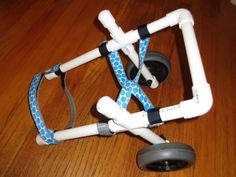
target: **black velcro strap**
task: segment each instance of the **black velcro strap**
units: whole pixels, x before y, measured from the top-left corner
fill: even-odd
[[[59,66],[57,71],[55,71],[55,74],[58,76],[60,76],[65,73],[61,71],[60,66]]]
[[[151,109],[147,111],[148,118],[150,125],[161,123],[162,123],[161,117],[160,116],[159,109],[158,108],[154,108],[152,109]]]
[[[147,37],[150,37],[150,33],[149,32],[146,24],[144,25],[139,26],[137,30],[138,30],[139,35],[141,39],[143,39]]]
[[[101,43],[98,47],[99,51],[101,55],[101,56],[105,56],[109,54],[110,53],[107,48],[106,44],[108,43],[106,42]]]

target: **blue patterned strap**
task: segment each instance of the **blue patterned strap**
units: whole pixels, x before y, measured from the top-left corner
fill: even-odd
[[[132,95],[134,95],[142,104],[145,110],[146,110],[150,109],[154,107],[148,98],[146,94],[145,94],[137,83],[139,79],[146,52],[149,41],[149,38],[144,39],[140,40],[139,53],[139,63],[138,72],[134,79],[132,80],[128,80],[128,78],[127,78],[123,67],[122,62],[117,51],[111,52],[108,56],[110,62],[118,81],[122,88],[119,94],[117,101],[118,105],[123,108],[126,109],[130,100]]]
[[[42,81],[44,77],[45,73],[41,74],[39,74],[35,75],[30,85],[29,94],[29,104],[31,113],[34,121],[41,137],[46,143],[51,144],[57,144],[61,141],[54,139],[54,131],[50,129],[47,128],[42,115],[39,108],[38,98],[39,92],[39,88]],[[69,100],[71,111],[71,116],[70,125],[68,126],[73,126],[73,125],[75,121],[75,112],[76,112],[74,103],[73,98],[70,93],[65,84],[66,78],[65,74],[62,74],[62,78],[61,76],[63,88]],[[58,71],[59,67],[59,65],[57,65],[53,67],[47,72],[54,72]]]
[[[138,71],[134,79],[132,80],[137,83],[138,83],[141,73],[142,67],[143,66],[146,53],[147,49],[149,44],[150,38],[143,38],[145,39],[141,39],[139,42],[139,62]]]

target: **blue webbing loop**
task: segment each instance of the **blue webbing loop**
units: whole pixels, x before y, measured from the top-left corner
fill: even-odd
[[[42,115],[39,108],[38,98],[40,85],[43,79],[45,74],[59,71],[59,66],[61,65],[56,65],[44,73],[39,74],[35,75],[30,85],[29,92],[29,104],[31,113],[36,126],[42,139],[48,144],[57,144],[61,141],[54,139],[54,131],[50,129],[47,128]],[[75,122],[76,112],[75,104],[73,98],[68,89],[66,85],[66,76],[64,72],[62,75],[60,75],[62,81],[62,85],[65,93],[69,101],[70,107],[70,112],[71,116],[70,119],[69,128],[73,127]]]
[[[51,144],[57,144],[61,141],[54,139],[53,134],[54,136],[54,131],[46,127],[44,120],[39,108],[38,97],[38,92],[40,85],[45,73],[41,74],[39,74],[35,75],[30,85],[29,94],[29,104],[31,113],[34,121],[41,137],[46,143]],[[52,67],[49,72],[54,72],[58,70],[59,66],[60,65],[55,65],[57,66]]]
[[[117,102],[119,106],[125,109],[127,109],[127,107],[132,95],[134,95],[142,104],[144,108],[144,110],[148,110],[154,107],[151,102],[147,96],[143,91],[138,84],[139,76],[140,78],[141,71],[149,42],[149,38],[144,38],[146,39],[141,39],[139,42],[139,63],[138,72],[134,79],[132,80],[128,80],[125,73],[120,57],[117,51],[111,52],[108,56],[110,62],[117,79],[122,88],[117,99]]]

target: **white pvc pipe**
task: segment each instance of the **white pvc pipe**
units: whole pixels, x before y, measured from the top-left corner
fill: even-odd
[[[177,105],[175,105],[162,108],[159,110],[160,114],[161,120],[164,122],[176,119],[184,118],[182,110],[179,104]]]
[[[109,10],[104,10],[99,13],[98,18],[99,20],[106,29],[110,32],[110,36],[117,42],[122,45],[124,43],[125,43],[126,39],[124,36],[125,33],[123,32],[122,28],[117,25],[114,18],[110,12]],[[120,49],[131,59],[131,60],[138,69],[139,66],[139,57],[132,44],[130,44]],[[156,76],[153,76],[144,64],[142,67],[141,73],[146,80],[150,80],[152,81],[151,88],[156,88],[158,85],[159,84],[155,77]]]
[[[132,129],[130,132],[138,136],[139,136],[152,144],[155,144],[166,143],[166,140],[163,139],[155,133],[149,129],[147,128],[141,128],[139,129]]]
[[[134,129],[145,128],[149,126],[149,120],[148,122],[147,112],[145,111],[140,111],[135,113],[129,114],[129,117],[125,119],[125,121],[128,125],[129,123],[129,129]],[[113,132],[118,133],[120,132],[127,131],[127,129],[121,126],[116,122],[114,120],[110,120],[108,121],[109,129]]]
[[[156,32],[161,30],[170,26],[170,24],[167,17],[163,17],[163,18],[157,20],[151,23],[147,24],[147,28],[150,33],[152,34]]]
[[[191,118],[202,115],[209,111],[213,104],[213,100],[210,86],[207,82],[202,62],[197,42],[195,34],[193,27],[194,22],[190,12],[184,9],[180,9],[170,13],[166,16],[171,26],[178,24],[182,32],[187,55],[188,62],[193,85],[192,88],[193,98],[189,100],[181,101],[179,104],[162,108],[160,109],[160,113],[162,121],[167,121],[176,119],[181,118],[187,118],[185,119]]]
[[[62,141],[72,139],[84,137],[96,135],[98,135],[98,133],[97,124],[92,124],[83,126],[80,127],[67,129],[65,130],[61,130],[54,133],[54,138],[57,140]],[[38,145],[47,145],[47,143],[38,135],[37,134],[36,141]]]
[[[153,144],[163,143],[166,141],[154,133],[150,130],[146,128],[133,129],[133,127],[128,120],[130,119],[131,115],[127,110],[120,108],[118,104],[111,99],[110,97],[105,96],[101,98],[100,98],[97,104],[97,111],[104,115],[108,118],[113,119],[115,123],[116,123],[132,133],[133,134],[139,136]]]
[[[125,115],[127,116],[122,116],[122,119],[126,126],[125,127],[116,122],[112,119],[108,122],[109,130],[115,133],[119,133],[129,131],[138,136],[142,137],[152,144],[164,143],[165,141],[150,130],[145,127],[149,127],[149,120],[148,122],[147,112],[143,111],[131,114],[124,110],[127,114]],[[99,134],[97,124],[92,124],[83,126],[80,127],[67,129],[65,130],[61,130],[54,133],[54,137],[56,140],[63,141],[72,139],[85,137],[90,136],[97,135]],[[39,136],[41,135],[37,135],[36,140],[37,144],[40,145],[49,145]],[[112,102],[113,106],[109,109],[113,109],[114,103],[116,104],[112,99]],[[117,115],[121,115],[121,113],[116,111]],[[115,105],[114,110],[118,110],[116,109],[118,105]],[[100,104],[99,102],[100,106],[104,107],[105,106]]]
[[[203,84],[207,83],[205,73],[204,71],[202,62],[198,46],[194,31],[193,27],[191,22],[184,22],[186,23],[182,23],[181,28],[184,40],[187,56],[191,74],[193,85],[196,85]]]
[[[88,52],[69,61],[65,63],[60,65],[60,69],[62,72],[66,72],[85,63],[86,63],[101,56],[100,52],[99,52],[98,48],[95,48],[95,49]],[[54,73],[48,73],[50,74],[46,74],[45,77],[49,80],[50,80],[57,77],[58,76]]]

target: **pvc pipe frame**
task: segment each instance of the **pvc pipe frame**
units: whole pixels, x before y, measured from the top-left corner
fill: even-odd
[[[193,27],[194,23],[191,13],[185,9],[179,9],[169,13],[164,17],[151,23],[147,24],[147,29],[151,34],[168,27],[178,25],[182,32],[187,55],[188,62],[193,85],[192,88],[193,98],[188,100],[182,101],[178,104],[166,107],[160,109],[160,116],[163,122],[181,118],[187,119],[202,115],[208,112],[212,106],[213,100],[210,86],[207,82],[198,46]],[[108,123],[110,130],[115,133],[120,132],[127,131],[127,130],[136,135],[140,136],[153,144],[166,142],[164,140],[147,128],[149,124],[146,111],[143,111],[131,114],[125,110],[120,108],[113,100],[108,97],[103,97],[98,101],[97,110],[104,115],[111,119]],[[99,19],[102,23],[111,33],[111,35],[114,39],[107,42],[108,51],[115,51],[121,49],[129,56],[134,63],[137,62],[136,52],[134,52],[132,44],[138,41],[140,37],[137,30],[132,30],[126,33],[123,32],[115,23],[115,21],[109,11],[105,10],[99,14]],[[58,140],[65,140],[95,135],[98,135],[97,125],[95,124],[88,125],[79,127],[55,132],[53,137]],[[61,71],[65,72],[101,56],[98,48],[95,49],[69,61],[61,65],[60,66]],[[39,145],[46,144],[38,134],[36,140]],[[45,76],[48,80],[57,77],[53,72]],[[146,79],[150,77],[149,73],[144,70],[142,72]],[[153,88],[157,87],[159,82],[154,82]],[[153,76],[151,80],[156,79]]]

